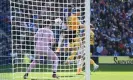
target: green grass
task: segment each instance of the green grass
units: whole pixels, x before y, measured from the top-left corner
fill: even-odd
[[[91,80],[133,80],[133,65],[100,65],[100,67],[97,72],[91,72]],[[58,79],[54,79],[51,77],[52,73],[53,72],[46,72],[47,70],[42,66],[41,65],[39,70],[32,70],[34,71],[30,73],[28,79],[26,80],[56,80]],[[60,78],[59,80],[85,80],[84,77],[84,75],[76,75],[75,72],[69,73],[71,72],[63,72],[59,71],[57,74],[61,77]],[[5,65],[7,66],[1,66],[0,69],[4,68],[3,69],[5,70],[1,70],[0,73],[0,80],[12,80],[13,76],[11,69],[11,66],[9,65]],[[23,77],[24,73],[26,70],[26,65],[22,65],[24,66],[20,66],[24,68],[20,68],[16,69],[16,73],[14,73],[14,77],[15,79],[13,80],[24,80]],[[66,69],[66,67],[62,68],[60,69]]]
[[[133,72],[94,72],[96,73],[92,73],[91,76],[91,80],[133,80]]]
[[[31,72],[29,75],[28,79],[25,80],[84,80],[84,75],[83,74],[81,75],[76,75],[75,73],[63,72],[58,72],[58,74],[57,75],[61,78],[57,79],[53,79],[52,76],[52,72],[42,72],[44,73],[40,72],[41,73],[37,72]],[[14,73],[14,75],[13,74],[9,73],[0,73],[1,77],[3,74],[3,76],[0,80],[12,80],[13,77],[13,75],[15,79],[16,80],[24,80],[23,77],[24,73],[18,72],[16,73]]]
[[[26,80],[85,80],[84,77],[84,75],[75,75],[75,73],[70,73],[66,72],[68,73],[62,72],[58,73],[58,74],[60,77],[60,79],[54,79],[51,77],[51,73],[50,72],[44,73],[46,72],[42,73],[42,72],[40,73],[36,72],[32,72],[31,74],[30,72],[28,79]],[[91,80],[133,80],[133,72],[103,72],[97,71],[99,72],[92,72],[91,75]],[[12,80],[12,74],[10,73],[0,73],[0,76],[4,75],[2,76],[4,77],[0,79],[1,80]],[[15,80],[24,80],[23,77],[24,73],[21,73],[19,72],[14,74]]]

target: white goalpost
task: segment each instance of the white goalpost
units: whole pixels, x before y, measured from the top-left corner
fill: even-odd
[[[89,55],[90,51],[90,27],[87,25],[90,25],[90,14],[91,16],[90,11],[90,0],[86,0],[85,8],[89,7],[87,8],[89,9],[85,9],[85,22],[86,20],[85,25],[86,25],[85,34],[85,42],[86,40],[85,44],[86,43],[85,47],[86,45],[85,50],[85,54],[86,58],[85,56],[85,61],[86,65],[85,68],[86,74],[85,72],[86,76],[86,78],[85,76],[86,80],[91,80],[90,75],[90,53]],[[88,27],[87,28],[87,26],[88,26]]]
[[[12,72],[13,74],[12,79],[15,80],[52,80],[56,79],[63,80],[90,80],[90,0],[10,0],[11,20],[11,27],[12,49],[12,55],[16,55],[12,58]]]

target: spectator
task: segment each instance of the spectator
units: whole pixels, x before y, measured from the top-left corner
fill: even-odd
[[[128,56],[130,56],[132,53],[130,49],[128,48],[127,47],[125,54]]]
[[[126,48],[132,48],[133,46],[133,45],[131,45],[133,41],[132,39],[133,37],[131,36],[133,32],[133,6],[133,2],[132,0],[128,1],[120,0],[93,0],[91,4],[92,16],[90,17],[92,17],[91,21],[96,28],[94,29],[98,29],[95,32],[95,48],[99,47],[97,46],[99,41],[102,41],[103,43],[103,44],[108,51],[108,55],[114,55],[114,52],[120,53],[118,54],[124,56],[126,51]],[[113,43],[114,44],[109,44],[109,43]],[[100,53],[96,54],[99,55],[99,54]],[[96,50],[97,53],[97,48]],[[119,42],[120,40],[120,44]]]
[[[107,47],[108,52],[108,56],[114,55],[113,54],[114,50],[111,44],[108,44]]]
[[[108,51],[105,46],[104,48],[103,46],[103,51],[101,53],[102,56],[107,56],[108,55]]]
[[[115,50],[114,51],[113,55],[115,56],[119,56],[121,54],[119,53]]]
[[[102,52],[104,48],[101,43],[96,47],[96,55],[101,55]]]

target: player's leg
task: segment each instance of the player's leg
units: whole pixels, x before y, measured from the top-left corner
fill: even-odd
[[[93,59],[90,59],[90,64],[92,64],[94,68],[93,72],[94,71],[96,71],[99,67],[100,66],[96,64]]]
[[[68,31],[68,33],[67,37],[69,40],[69,46],[72,50],[71,51],[71,56],[68,57],[66,62],[67,64],[74,61],[71,60],[74,60],[75,55],[76,57],[77,51],[80,45],[79,41],[77,41],[78,39],[76,31],[70,31],[72,30]]]
[[[71,55],[69,56],[67,60],[71,61],[74,60],[75,57],[77,53],[77,52],[74,48],[74,51],[71,51]]]
[[[81,74],[84,63],[84,58],[85,54],[83,48],[84,48],[84,44],[81,44],[81,46],[79,50],[78,49],[78,54],[77,61],[78,59],[77,64],[77,74]]]
[[[99,67],[99,65],[95,63],[96,62],[92,59],[90,59],[90,64],[94,65],[93,66],[93,71],[96,71]],[[91,54],[90,52],[91,55],[94,51],[94,48],[92,44],[90,47]]]
[[[59,33],[61,33],[59,37],[58,46],[56,52],[59,52],[61,47],[61,45],[65,37],[65,35],[69,34],[68,33],[67,31],[67,27],[63,22],[61,26],[60,24],[61,28],[61,32]]]
[[[77,75],[81,74],[83,65],[83,60],[81,56],[82,55],[78,55],[77,62],[77,74],[76,72]]]
[[[36,53],[35,58],[31,63],[27,69],[25,75],[24,74],[24,79],[27,79],[29,72],[31,72],[31,70],[35,68],[39,58],[41,57],[39,56],[41,55],[37,54]]]
[[[53,64],[53,73],[52,77],[54,78],[58,78],[58,76],[56,74],[58,68],[58,64],[59,60],[57,55],[52,51],[54,50],[48,49],[48,51],[47,55],[48,59],[51,59],[53,63],[52,66]]]
[[[56,52],[59,52],[61,47],[62,41],[63,43],[64,36],[63,32],[62,35],[61,33],[59,37],[58,46]]]
[[[75,43],[69,43],[69,48],[71,48],[71,55],[67,59],[65,63],[67,64],[73,63],[74,58],[76,57],[76,54],[77,54],[77,49],[76,46],[75,46],[76,44]],[[70,49],[69,50],[70,50]]]

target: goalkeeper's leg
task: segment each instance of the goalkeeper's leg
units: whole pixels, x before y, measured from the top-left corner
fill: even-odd
[[[71,51],[71,55],[68,57],[66,62],[64,63],[68,64],[73,63],[75,56],[76,58],[77,51]]]
[[[71,49],[71,54],[67,59],[66,63],[68,64],[73,62],[73,61],[76,56],[76,54],[80,51],[78,49],[80,45],[78,42],[73,42],[69,43],[69,45]]]

